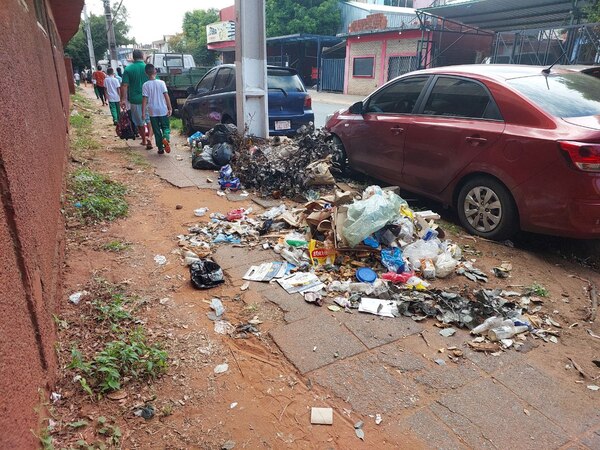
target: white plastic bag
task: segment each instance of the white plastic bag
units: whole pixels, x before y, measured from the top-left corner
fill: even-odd
[[[456,268],[458,264],[457,260],[453,258],[452,254],[448,251],[439,255],[435,263],[436,277],[440,278],[444,278],[448,276],[453,273]]]
[[[346,221],[342,232],[349,245],[353,247],[358,244],[373,233],[379,230],[399,216],[400,207],[407,202],[391,191],[383,191],[379,186],[369,186],[363,194],[364,200],[356,201],[349,206]]]
[[[430,259],[435,262],[440,252],[440,242],[438,238],[427,241],[419,240],[403,248],[403,256],[408,259],[414,268],[418,270],[421,265],[420,260],[425,259]]]

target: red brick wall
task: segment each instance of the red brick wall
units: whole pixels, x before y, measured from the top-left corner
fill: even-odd
[[[47,23],[39,25],[33,0],[4,0],[0,9],[0,34],[2,41],[0,48],[0,102],[2,109],[0,120],[0,405],[0,448],[17,449],[38,448],[39,444],[30,430],[40,431],[39,406],[46,401],[55,379],[57,366],[53,345],[56,339],[52,316],[57,311],[61,297],[61,269],[63,261],[63,236],[64,228],[60,211],[68,146],[68,118],[69,92],[61,42],[50,9]],[[61,10],[56,17],[66,12]]]
[[[376,13],[368,16],[366,18],[353,21],[349,26],[349,33],[373,30],[383,30],[387,28],[387,18],[384,14],[380,13]]]

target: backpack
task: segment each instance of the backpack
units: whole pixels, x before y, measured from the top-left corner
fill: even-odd
[[[131,139],[135,139],[137,135],[137,129],[133,124],[128,111],[122,108],[119,120],[116,126],[116,132],[119,137],[126,140]]]

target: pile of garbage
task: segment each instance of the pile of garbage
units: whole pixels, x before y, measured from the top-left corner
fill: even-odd
[[[358,312],[390,317],[407,316],[417,321],[435,317],[447,335],[451,335],[454,326],[468,329],[479,336],[469,344],[474,350],[494,352],[504,348],[520,346],[527,334],[552,342],[557,342],[556,323],[549,316],[541,317],[539,298],[513,291],[481,289],[450,292],[432,287],[433,280],[460,275],[476,283],[488,282],[488,274],[476,268],[463,254],[463,249],[448,239],[436,222],[440,217],[432,211],[413,211],[394,187],[369,186],[362,192],[338,189],[332,174],[338,150],[326,131],[303,127],[294,139],[276,138],[261,140],[240,137],[233,125],[219,125],[204,135],[195,135],[190,138],[195,168],[220,168],[219,182],[221,189],[253,188],[265,196],[311,199],[305,204],[291,206],[283,203],[256,216],[251,208],[211,213],[209,222],[190,227],[187,234],[178,236],[181,255],[191,271],[196,287],[209,288],[223,281],[220,269],[206,262],[216,246],[223,244],[271,249],[277,255],[272,262],[249,267],[243,278],[249,282],[276,282],[289,293],[301,293],[307,302],[328,307],[332,311]],[[512,268],[508,263],[492,270],[497,278],[506,278]],[[314,192],[310,187],[331,185],[331,191]],[[194,213],[200,217],[208,213],[207,208],[200,208]]]
[[[292,139],[275,137],[261,142],[255,142],[248,140],[238,143],[232,163],[233,170],[246,188],[253,188],[265,195],[271,195],[277,198],[284,196],[293,198],[303,194],[310,186],[327,185],[332,186],[335,181],[331,172],[332,160],[338,150],[331,140],[328,132],[303,126],[298,131],[297,136]]]

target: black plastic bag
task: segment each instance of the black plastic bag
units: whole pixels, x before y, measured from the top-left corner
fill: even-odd
[[[232,143],[232,129],[225,124],[216,124],[206,135],[211,146],[222,143]]]
[[[212,149],[212,156],[214,163],[220,167],[227,165],[231,160],[233,153],[233,148],[231,144],[227,143],[221,143],[213,146]]]
[[[213,261],[205,259],[206,260],[195,261],[190,267],[190,271],[191,281],[194,287],[198,289],[210,289],[224,283],[224,275],[220,266]]]
[[[212,155],[213,152],[211,147],[204,147],[200,153],[193,155],[192,160],[192,168],[201,170],[204,169],[212,170],[221,168],[214,162]]]

